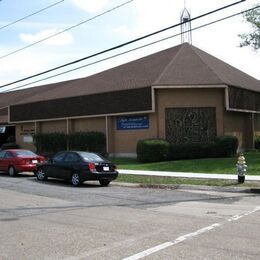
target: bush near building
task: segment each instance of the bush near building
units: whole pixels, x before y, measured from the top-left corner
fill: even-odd
[[[181,145],[174,144],[170,144],[164,140],[140,140],[137,145],[137,157],[138,161],[143,162],[155,162],[169,160],[193,159],[204,158],[229,157],[235,154],[237,150],[238,146],[238,139],[233,136],[223,136],[221,137],[217,137],[215,141],[210,143],[199,143],[179,144]]]
[[[167,160],[169,152],[170,145],[167,141],[158,139],[148,139],[144,140],[139,140],[137,144],[137,160],[141,162],[156,162],[163,161]]]
[[[79,132],[73,133],[68,135],[68,146],[70,150],[74,150],[87,151],[95,152],[104,155],[106,152],[106,138],[104,134],[100,132],[92,131],[88,132]]]
[[[34,143],[36,147],[38,153],[44,154],[48,157],[51,156],[59,151],[63,151],[68,149],[71,150],[79,150],[95,152],[102,154],[104,154],[106,150],[106,143],[105,134],[98,132],[78,132],[68,135],[64,133],[42,133],[34,135]]]
[[[260,136],[256,136],[255,139],[255,149],[260,149]]]

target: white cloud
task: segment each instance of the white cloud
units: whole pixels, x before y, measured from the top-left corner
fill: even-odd
[[[94,0],[96,1],[90,0],[71,0],[72,2],[73,3],[80,8],[90,13],[96,13],[103,10],[104,7],[108,4],[109,0]]]
[[[19,36],[22,41],[26,43],[31,44],[39,41],[55,34],[59,33],[59,30],[55,28],[51,29],[49,29],[43,30],[35,34],[23,33],[22,32]],[[64,32],[45,41],[44,42],[45,44],[50,45],[67,45],[73,43],[73,38],[71,34],[67,32]]]
[[[248,48],[238,48],[240,40],[237,34],[249,31],[248,24],[243,23],[242,15],[235,18],[229,19],[192,32],[193,44],[198,47],[255,77],[258,78],[260,77],[258,66],[259,62],[259,53],[255,53]],[[122,24],[113,30],[114,33],[132,39],[167,27],[179,23],[182,9],[183,11],[184,1],[161,0],[159,1],[143,0],[134,1],[133,8],[135,22],[131,24]],[[186,7],[191,13],[191,17],[195,17],[208,12],[219,8],[234,2],[229,0],[210,1],[200,0],[186,0]],[[252,4],[240,4],[222,11],[197,20],[192,22],[192,28],[199,26],[211,21],[233,14],[251,7]],[[146,42],[151,42],[155,40],[180,33],[180,26],[173,29],[149,38]],[[171,40],[163,43],[165,45],[170,47],[181,43],[181,37],[177,36]],[[163,48],[162,42],[153,46],[156,47],[160,45]],[[171,42],[175,45],[166,44]]]

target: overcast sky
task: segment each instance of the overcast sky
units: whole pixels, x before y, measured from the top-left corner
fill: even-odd
[[[121,4],[128,2],[127,0],[43,0],[11,0],[0,0],[0,85],[6,84],[87,56],[123,43],[152,32],[178,23],[184,4],[184,0],[134,0],[115,10],[107,13],[77,27],[50,39],[6,57],[2,57],[21,48],[87,20]],[[250,31],[250,26],[244,22],[241,15],[192,32],[192,44],[256,78],[260,80],[260,51],[256,52],[249,47],[239,48],[240,38],[236,35]],[[155,52],[180,44],[182,39],[178,36],[157,44],[90,66],[67,74],[34,84],[39,85],[87,76]],[[179,26],[164,33],[125,47],[65,68],[22,83],[10,86],[12,88],[40,79],[105,58],[180,32]],[[186,7],[190,12],[192,18],[228,4],[236,2],[236,0],[186,0]],[[192,28],[247,9],[260,2],[259,0],[248,0],[242,3],[213,15],[192,22]],[[56,5],[30,17],[7,27],[3,27],[19,19],[56,3]]]

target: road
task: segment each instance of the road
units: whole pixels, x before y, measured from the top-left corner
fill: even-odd
[[[184,190],[171,190],[142,188],[121,186],[112,184],[108,187],[102,187],[97,184],[85,184],[81,187],[75,188],[66,183],[56,180],[50,180],[46,182],[39,182],[31,175],[23,175],[16,178],[12,178],[4,174],[0,174],[0,259],[27,259],[63,259],[67,260],[92,259],[149,259],[260,259],[260,195],[249,193]]]

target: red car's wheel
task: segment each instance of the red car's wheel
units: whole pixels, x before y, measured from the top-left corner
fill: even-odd
[[[12,177],[15,177],[17,174],[16,170],[13,166],[9,166],[8,170],[8,174]]]

